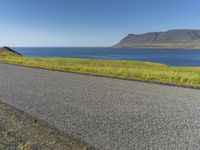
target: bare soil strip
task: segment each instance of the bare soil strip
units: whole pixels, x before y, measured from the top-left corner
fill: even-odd
[[[35,150],[44,149],[69,150],[85,150],[89,149],[86,145],[70,137],[68,137],[64,134],[50,127],[44,123],[40,121],[36,120],[30,116],[4,103],[0,102],[0,149],[18,149],[22,150],[24,149],[29,150],[33,149]]]

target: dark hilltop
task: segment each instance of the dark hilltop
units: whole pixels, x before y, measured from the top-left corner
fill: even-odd
[[[21,56],[23,55],[15,51],[9,47],[3,46],[5,47],[0,47],[0,56],[2,56],[9,53],[9,54]]]

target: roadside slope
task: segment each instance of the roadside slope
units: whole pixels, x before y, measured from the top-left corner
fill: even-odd
[[[17,56],[7,55],[2,56],[0,52],[0,62],[2,63],[13,64],[32,67],[55,70],[67,72],[72,72],[84,74],[88,74],[100,76],[104,76],[118,78],[133,80],[137,80],[141,81],[172,85],[188,87],[196,88],[200,88],[200,67],[174,67],[161,64],[146,62],[131,61],[121,60],[103,60],[89,59],[67,58],[33,58]]]
[[[9,149],[10,150],[18,149],[22,150],[51,149],[77,150],[87,150],[92,149],[87,146],[79,141],[76,140],[71,137],[69,137],[61,132],[57,131],[55,128],[49,127],[49,125],[41,121],[39,121],[26,114],[25,113],[14,108],[6,104],[1,102],[1,98],[0,101],[0,149],[5,150]]]

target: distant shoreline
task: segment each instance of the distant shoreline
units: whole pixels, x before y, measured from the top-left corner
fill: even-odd
[[[181,46],[183,47],[179,46],[175,46],[171,45],[165,46],[161,44],[162,45],[153,45],[155,44],[151,45],[145,45],[147,44],[141,45],[137,44],[134,46],[125,46],[119,47],[121,46],[117,47],[119,46],[114,46],[111,48],[122,48],[137,49],[167,49],[171,50],[176,49],[177,51],[177,49],[192,50],[200,50],[200,45],[196,46],[195,45],[191,46]]]

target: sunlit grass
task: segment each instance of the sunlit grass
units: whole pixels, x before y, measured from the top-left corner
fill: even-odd
[[[17,56],[12,55],[14,54],[2,55],[0,53],[0,62],[12,64],[42,68],[63,71],[70,72],[74,72],[88,74],[113,77],[128,79],[156,82],[158,83],[178,85],[196,87],[200,87],[200,67],[174,67],[160,64],[145,62],[130,61],[118,60],[103,60],[89,59],[67,58],[32,58]]]

